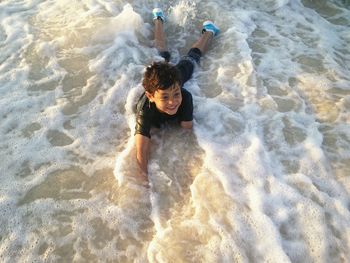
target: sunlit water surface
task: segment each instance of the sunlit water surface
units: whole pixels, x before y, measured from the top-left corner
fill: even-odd
[[[350,14],[348,1],[276,0],[224,1],[186,0],[158,2],[148,1],[75,1],[4,0],[0,4],[0,262],[311,262],[349,262],[350,254]],[[174,126],[153,132],[149,176],[152,188],[146,189],[136,180],[134,150],[134,105],[142,92],[141,79],[145,64],[161,59],[154,47],[151,11],[158,4],[169,15],[165,27],[173,63],[177,62],[200,35],[201,23],[208,19],[215,21],[221,29],[191,80],[184,86],[194,95],[194,132],[186,132]]]

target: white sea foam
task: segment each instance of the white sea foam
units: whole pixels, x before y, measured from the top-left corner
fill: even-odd
[[[201,1],[181,0],[161,5],[168,16],[165,28],[173,63],[177,62],[200,35],[201,23],[209,18],[221,27],[221,34],[214,40],[191,79],[185,86],[192,94],[194,101],[194,128],[192,133],[171,126],[153,131],[149,171],[150,188],[143,187],[138,180],[134,146],[135,104],[143,91],[141,80],[145,65],[160,58],[153,46],[153,31],[151,11],[157,4],[141,1],[94,1],[86,2],[29,0],[20,2],[4,1],[0,2],[0,225],[0,262],[65,261],[174,262],[347,262],[349,258],[350,230],[350,137],[349,42],[350,10],[346,1],[274,0],[264,1]]]

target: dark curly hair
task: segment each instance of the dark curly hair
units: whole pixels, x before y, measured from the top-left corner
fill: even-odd
[[[176,83],[181,85],[181,78],[178,69],[174,66],[166,62],[154,62],[149,66],[147,67],[145,72],[143,78],[142,84],[145,90],[151,94],[154,94],[155,91],[159,89],[163,90],[167,89],[171,87]]]

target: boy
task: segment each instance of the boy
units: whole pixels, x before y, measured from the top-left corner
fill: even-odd
[[[137,104],[136,131],[135,130],[136,153],[137,162],[141,170],[141,174],[144,180],[148,182],[147,169],[150,145],[150,132],[151,126],[160,127],[160,125],[168,121],[175,120],[179,122],[181,127],[188,129],[192,129],[193,111],[192,95],[188,91],[183,88],[184,83],[191,78],[195,64],[198,64],[201,56],[205,53],[212,38],[218,34],[219,30],[210,20],[203,23],[202,35],[192,47],[186,56],[183,57],[176,66],[169,64],[170,54],[167,50],[163,25],[165,18],[162,9],[156,8],[153,11],[153,18],[155,25],[155,45],[161,55],[165,60],[165,62],[155,62],[146,68],[142,82],[145,92],[140,98]]]

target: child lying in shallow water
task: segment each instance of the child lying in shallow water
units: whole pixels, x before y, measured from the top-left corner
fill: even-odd
[[[199,63],[201,57],[206,51],[211,39],[219,33],[219,29],[210,20],[203,23],[202,35],[191,48],[186,56],[182,57],[178,64],[174,66],[168,63],[170,59],[170,54],[167,50],[163,25],[165,18],[161,9],[157,8],[153,10],[153,15],[155,26],[155,44],[161,55],[165,60],[164,62],[155,62],[146,68],[142,82],[145,92],[140,98],[137,104],[137,113],[135,137],[136,147],[136,158],[141,171],[141,175],[145,181],[148,181],[148,168],[147,170],[149,156],[150,142],[151,137],[150,132],[152,126],[157,127],[168,121],[177,121],[184,129],[192,129],[193,111],[193,105],[191,93],[183,88],[184,83],[191,78],[195,65]]]

